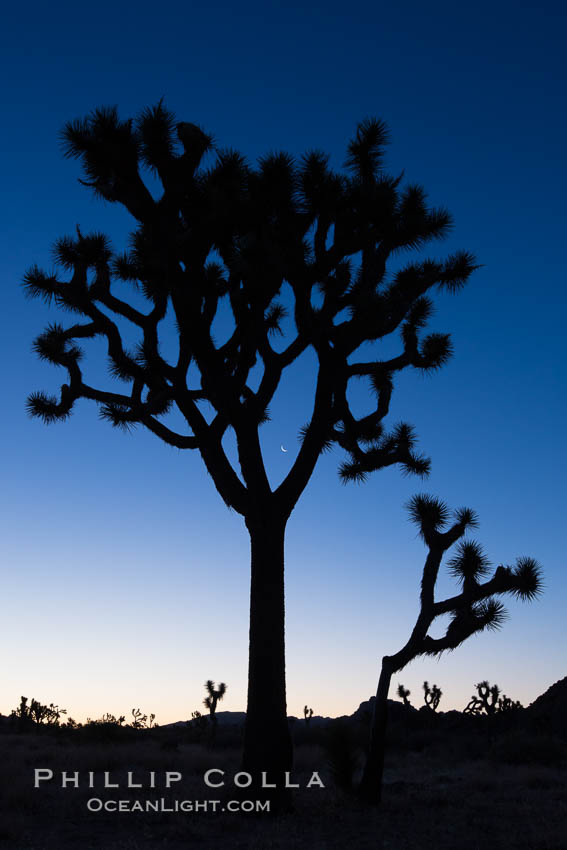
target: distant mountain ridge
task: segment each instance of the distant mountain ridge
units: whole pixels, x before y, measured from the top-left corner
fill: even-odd
[[[544,718],[549,721],[554,729],[560,727],[564,728],[567,724],[567,676],[552,685],[542,694],[535,699],[525,710],[533,718]],[[314,727],[327,725],[332,721],[341,720],[361,720],[372,715],[375,697],[371,696],[368,700],[362,701],[352,715],[343,715],[336,718],[314,715],[308,723]],[[222,711],[215,713],[219,724],[225,726],[244,724],[246,714],[242,711]],[[406,706],[401,702],[389,699],[390,712],[418,711],[422,707]],[[187,721],[179,721],[167,724],[162,724],[162,728],[167,728],[186,725]],[[305,722],[303,717],[297,717],[292,715],[287,718],[293,722]],[[462,713],[452,710],[448,712],[438,711],[437,714],[447,714]]]
[[[567,727],[567,676],[553,684],[542,694],[535,699],[528,707],[523,710],[530,719],[539,723],[543,723],[552,731],[564,732]],[[324,726],[335,720],[362,720],[371,717],[375,700],[374,696],[362,702],[352,715],[346,715],[336,718],[314,715],[309,722],[313,727]],[[227,726],[240,726],[244,724],[246,715],[244,711],[217,711],[216,716],[220,725]],[[389,700],[390,712],[395,715],[410,712],[416,712],[420,709],[410,705],[405,707],[401,701]],[[163,724],[159,724],[161,728],[172,728],[186,726],[190,719]],[[304,717],[296,717],[292,715],[288,719],[293,722],[305,724]],[[10,716],[0,714],[0,724],[9,724]],[[453,710],[448,712],[438,711],[438,715],[447,714],[454,715],[463,713]]]
[[[541,695],[534,700],[527,709],[531,718],[545,725],[548,731],[564,733],[567,727],[567,676],[552,685]]]

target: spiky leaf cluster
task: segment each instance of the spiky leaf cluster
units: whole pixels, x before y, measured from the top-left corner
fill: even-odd
[[[478,542],[471,540],[464,540],[459,542],[456,548],[456,553],[447,563],[450,572],[460,583],[464,584],[467,582],[476,582],[481,578],[489,573],[490,569],[490,562],[486,556],[481,546]]]
[[[542,570],[540,565],[535,559],[528,557],[519,557],[514,568],[509,568],[512,587],[511,592],[523,601],[531,601],[537,597],[542,591]]]
[[[420,494],[412,497],[407,504],[407,508],[411,521],[418,525],[422,536],[425,539],[433,533],[441,530],[447,523],[450,517],[450,511],[446,504],[442,501],[427,494]]]

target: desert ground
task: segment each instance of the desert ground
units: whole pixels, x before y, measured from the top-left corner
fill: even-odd
[[[398,703],[391,726],[382,805],[372,809],[360,802],[351,788],[359,774],[367,729],[364,723],[338,721],[323,728],[296,721],[293,732],[296,742],[293,780],[302,786],[294,795],[294,812],[276,817],[217,811],[167,812],[89,812],[88,799],[152,799],[200,801],[218,799],[221,810],[234,795],[234,788],[209,789],[202,778],[209,768],[223,769],[228,778],[239,771],[241,728],[220,728],[215,743],[199,738],[189,726],[138,731],[100,726],[87,729],[19,732],[5,723],[1,736],[0,786],[3,790],[0,850],[153,850],[181,848],[233,848],[237,850],[338,849],[447,850],[565,850],[567,846],[567,744],[550,719],[520,711],[515,718],[467,718],[455,712],[433,716],[432,711],[404,711]],[[128,771],[147,784],[151,770],[155,772],[158,785],[165,770],[182,772],[183,780],[171,788],[113,789],[61,788],[61,771],[79,771],[80,783],[87,781],[90,770],[101,785],[104,770],[110,772],[110,780],[125,785]],[[55,779],[34,789],[34,769],[52,769]],[[325,787],[305,787],[313,771],[318,772]]]

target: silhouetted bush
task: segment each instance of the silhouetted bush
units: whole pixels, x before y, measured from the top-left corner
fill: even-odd
[[[136,739],[138,730],[130,726],[122,726],[117,723],[99,720],[95,721],[90,720],[74,732],[78,740],[83,740],[92,742],[109,743],[131,742]]]
[[[355,729],[349,721],[338,720],[328,726],[323,739],[323,743],[331,776],[336,786],[344,791],[352,791],[355,773],[359,765],[360,753],[360,747],[357,742]]]
[[[500,763],[515,765],[538,765],[552,767],[556,767],[567,761],[567,745],[561,740],[549,734],[537,734],[522,729],[509,732],[494,742],[489,753],[490,760]]]

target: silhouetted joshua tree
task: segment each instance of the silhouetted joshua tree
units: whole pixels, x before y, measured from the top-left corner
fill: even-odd
[[[100,718],[96,720],[90,722],[97,724],[108,724],[122,726],[125,722],[125,715],[121,715],[117,717],[111,713],[104,713]],[[134,718],[139,719],[141,715],[140,709],[133,709],[132,712]],[[134,726],[134,722],[130,725]]]
[[[449,528],[450,511],[445,503],[429,495],[417,495],[408,502],[409,517],[418,527],[428,550],[422,573],[419,613],[409,640],[398,653],[383,658],[376,697],[369,749],[360,787],[360,795],[371,802],[378,803],[381,796],[387,714],[387,702],[391,677],[419,655],[438,656],[444,651],[455,649],[469,637],[486,629],[496,630],[501,627],[507,615],[501,603],[495,597],[501,594],[509,594],[525,601],[532,601],[542,590],[541,569],[537,561],[528,557],[518,558],[514,567],[499,566],[486,581],[480,581],[491,573],[490,564],[479,543],[471,540],[461,540],[466,531],[479,525],[476,514],[467,507],[453,512],[454,522]],[[441,601],[435,600],[435,588],[443,555],[459,541],[455,554],[447,563],[450,572],[461,585],[461,593]],[[445,633],[440,639],[429,636],[428,631],[435,618],[448,614],[452,616]]]
[[[342,481],[363,481],[371,471],[398,464],[406,472],[427,474],[430,461],[416,452],[414,430],[405,422],[385,430],[396,375],[407,367],[430,373],[444,365],[452,351],[448,334],[422,334],[433,309],[433,291],[457,292],[476,267],[472,254],[460,251],[441,261],[421,258],[390,270],[389,260],[447,235],[452,222],[448,211],[428,207],[424,190],[383,172],[386,125],[375,119],[362,121],[348,147],[345,173],[330,169],[328,155],[315,150],[296,160],[284,152],[266,155],[253,168],[238,152],[216,148],[210,135],[191,123],[178,123],[161,101],[134,120],[121,121],[115,108],[101,108],[64,127],[64,155],[80,160],[86,179],[80,181],[98,197],[123,207],[137,220],[128,252],[117,255],[105,235],[80,231],[56,241],[53,258],[68,278],[32,267],[25,276],[26,293],[74,313],[78,320],[68,328],[53,322],[33,343],[38,356],[68,371],[58,398],[37,391],[28,398],[28,413],[48,423],[69,418],[77,399],[95,401],[102,419],[128,432],[140,425],[177,449],[198,451],[225,504],[242,515],[251,538],[251,577],[249,673],[243,768],[283,784],[283,772],[292,768],[292,748],[286,712],[284,633],[284,536],[288,518],[311,477],[322,453],[336,443],[348,456],[339,469]],[[310,418],[302,432],[300,448],[282,482],[271,487],[258,432],[286,369],[305,354],[316,370]],[[127,386],[92,385],[85,378],[79,341],[98,338],[106,343],[111,376]],[[386,360],[361,348],[398,332],[401,336],[400,353]],[[351,410],[350,387],[362,380],[369,382],[369,409],[361,416]],[[177,350],[161,345],[166,314],[175,320]],[[222,441],[229,430],[235,435],[238,463],[233,469]],[[142,178],[142,168],[149,168],[162,186],[150,192]],[[138,335],[137,346],[127,349],[123,328]],[[181,429],[167,414],[175,408],[184,423]],[[137,291],[131,300],[123,292],[129,283]],[[208,152],[211,164],[201,165]]]
[[[499,701],[498,713],[524,708],[522,704],[519,700],[514,701],[510,698],[503,694]]]
[[[313,715],[313,709],[308,707],[306,704],[304,707],[304,718],[307,725],[309,725],[309,721],[310,721]]]
[[[398,697],[403,701],[404,705],[408,706],[411,705],[409,698],[411,692],[408,688],[407,690],[402,683],[398,684],[397,693]]]
[[[215,683],[211,680],[206,680],[205,687],[207,691],[207,695],[203,702],[204,705],[209,711],[211,718],[214,718],[216,711],[217,703],[222,700],[226,692],[227,688],[226,683],[220,682],[218,688],[215,688]]]
[[[439,705],[442,694],[442,692],[435,683],[430,689],[428,682],[426,680],[423,684],[424,696],[424,702],[427,707],[434,711],[436,711]]]
[[[12,711],[10,716],[17,720],[19,729],[24,730],[32,726],[38,725],[59,726],[61,715],[67,714],[67,710],[62,708],[52,703],[46,706],[33,698],[28,704],[28,697],[22,696],[18,708]]]
[[[209,710],[210,720],[210,726],[211,740],[215,739],[217,722],[216,713],[217,703],[222,700],[226,692],[227,686],[222,681],[216,689],[215,684],[212,680],[207,680],[205,684],[207,695],[202,704]]]
[[[133,717],[132,723],[130,724],[133,729],[151,729],[153,725],[154,727],[155,713],[150,714],[148,722],[148,716],[142,713],[139,708],[133,708],[131,712]]]
[[[519,701],[513,701],[508,697],[500,692],[500,688],[496,684],[492,686],[485,680],[476,684],[477,694],[472,696],[470,701],[464,710],[464,713],[478,715],[482,714],[491,715],[523,707]]]

